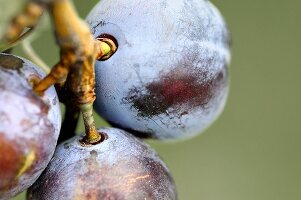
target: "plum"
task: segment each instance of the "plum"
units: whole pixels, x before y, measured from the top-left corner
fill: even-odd
[[[49,165],[33,186],[28,189],[27,196],[27,200],[53,200],[62,199],[67,200],[71,199],[88,200],[143,200],[173,200],[177,198],[174,182],[166,166],[163,162],[153,150],[139,139],[128,133],[122,130],[114,128],[103,128],[98,130],[103,137],[103,141],[99,144],[86,146],[81,143],[83,136],[76,136],[58,145],[54,155]]]
[[[200,133],[214,121],[220,114],[224,107],[228,92],[228,67],[230,60],[230,35],[226,25],[220,13],[209,1],[203,0],[135,0],[131,1],[117,0],[102,0],[94,8],[86,18],[95,37],[105,34],[113,36],[118,41],[118,50],[111,58],[103,62],[96,62],[96,90],[97,98],[95,104],[96,111],[110,123],[115,126],[133,133],[140,137],[148,137],[165,140],[188,138],[192,137]]]
[[[32,63],[22,58],[7,54],[0,54],[0,199],[8,199],[23,191],[35,182],[38,177],[46,167],[50,160],[54,152],[60,130],[61,122],[61,118],[58,98],[56,93],[54,87],[49,88],[41,98],[32,91],[32,81],[40,79],[46,75]]]

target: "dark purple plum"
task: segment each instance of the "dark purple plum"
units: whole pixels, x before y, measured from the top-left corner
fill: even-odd
[[[169,139],[188,138],[199,134],[215,120],[224,108],[228,92],[228,67],[230,59],[230,37],[225,23],[220,13],[209,1],[201,0],[136,0],[130,1],[118,0],[114,1],[108,0],[101,0],[90,13],[87,20],[95,37],[105,34],[115,37],[118,43],[118,51],[107,61],[96,63],[96,89],[97,99],[95,103],[95,108],[98,113],[114,126],[133,132],[140,137],[150,137],[160,139]]]
[[[166,166],[152,149],[140,140],[122,130],[114,128],[104,128],[99,130],[105,140],[100,143],[95,145],[87,146],[83,145],[80,141],[84,136],[76,136],[58,145],[54,155],[49,165],[33,186],[28,189],[27,196],[27,200],[59,200],[57,199],[89,200],[171,200],[177,199],[176,189],[172,178]]]
[[[12,55],[4,54],[0,54],[0,199],[8,199],[23,191],[33,184],[48,164],[54,152],[60,130],[61,122],[61,118],[58,98],[54,88],[48,89],[42,97],[37,96],[32,90],[31,81],[35,79],[39,79],[45,76],[34,64],[24,59]]]

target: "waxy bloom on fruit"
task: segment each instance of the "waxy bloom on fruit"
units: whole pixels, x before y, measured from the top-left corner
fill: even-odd
[[[54,152],[61,125],[61,117],[58,98],[54,88],[53,87],[47,90],[41,98],[33,92],[31,82],[42,78],[45,75],[34,64],[24,59],[12,55],[4,54],[0,54],[0,199],[8,199],[23,191],[33,184],[48,164]]]
[[[96,88],[97,98],[95,104],[96,111],[113,125],[134,133],[140,137],[149,137],[161,139],[171,139],[188,138],[199,134],[219,116],[224,107],[228,92],[228,67],[230,60],[230,52],[229,48],[230,38],[226,25],[220,13],[209,1],[201,0],[135,0],[131,1],[119,0],[101,0],[90,13],[87,20],[95,37],[105,34],[113,36],[118,41],[118,51],[107,61],[96,63]]]
[[[82,136],[76,136],[60,144],[57,148],[52,160],[46,169],[34,185],[28,190],[27,197],[28,200],[56,200],[60,199],[87,200],[166,200],[175,200],[177,197],[174,182],[166,166],[161,160],[156,153],[140,140],[125,131],[113,128],[104,128],[99,130],[102,134],[104,141],[98,144],[86,146],[80,143]]]

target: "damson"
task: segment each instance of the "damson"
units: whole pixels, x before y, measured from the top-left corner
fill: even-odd
[[[42,97],[37,96],[32,90],[31,81],[41,79],[44,75],[37,67],[28,61],[12,55],[4,54],[0,54],[0,199],[8,199],[23,191],[35,182],[38,177],[46,167],[54,152],[61,124],[60,111],[58,99],[54,87],[48,89]]]
[[[131,1],[117,0],[102,0],[90,13],[87,20],[95,37],[106,35],[114,36],[118,43],[118,51],[107,61],[96,63],[96,88],[97,98],[95,105],[96,111],[113,125],[135,133],[137,136],[164,139],[188,138],[200,133],[218,117],[224,107],[228,91],[228,67],[230,59],[229,43],[230,43],[229,33],[222,17],[219,12],[209,1],[201,0],[135,0]]]
[[[160,159],[156,153],[140,140],[122,130],[111,128],[104,128],[99,130],[104,139],[101,143],[90,146],[86,146],[80,143],[82,136],[76,136],[58,145],[54,155],[49,165],[33,186],[29,188],[27,195],[27,200],[56,200],[60,199],[69,200],[70,199],[79,200],[172,200],[176,199],[176,192],[173,180],[166,166]]]

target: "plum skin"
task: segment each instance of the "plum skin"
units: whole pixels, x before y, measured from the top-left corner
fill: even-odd
[[[60,130],[61,122],[61,117],[58,98],[53,86],[46,91],[43,97],[39,97],[32,91],[30,82],[32,78],[41,78],[46,75],[32,63],[22,58],[7,54],[0,54],[0,147],[0,199],[8,199],[23,191],[33,184],[38,177],[46,167],[54,152]]]
[[[177,199],[177,196],[174,183],[165,164],[160,159],[157,154],[139,139],[128,133],[122,130],[114,128],[103,128],[98,130],[104,135],[105,140],[99,144],[90,146],[84,146],[79,142],[83,136],[76,136],[58,145],[54,155],[49,165],[33,186],[29,188],[27,195],[27,200],[36,200],[74,199],[87,200],[85,199],[103,200],[154,199],[162,199],[170,200]]]
[[[95,37],[105,33],[114,36],[118,42],[118,50],[110,59],[104,62],[96,62],[95,68],[96,72],[96,90],[97,98],[95,102],[95,108],[98,113],[114,126],[127,130],[141,137],[148,137],[166,140],[190,138],[200,133],[216,120],[224,108],[228,93],[228,67],[230,60],[230,36],[226,25],[218,10],[208,1],[200,0],[160,0],[126,1],[118,0],[114,1],[104,0],[97,4],[87,17],[88,22]]]

